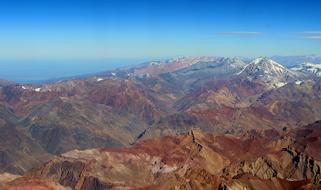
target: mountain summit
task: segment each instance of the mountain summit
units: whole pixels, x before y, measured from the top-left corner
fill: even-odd
[[[319,149],[321,142],[321,79],[312,75],[304,75],[299,71],[291,70],[268,58],[261,57],[252,61],[241,58],[211,57],[190,57],[149,62],[138,67],[118,69],[88,76],[37,85],[0,83],[0,189],[73,189],[77,190],[98,189],[244,189],[314,189],[319,189],[321,176],[320,171],[321,156]]]
[[[291,69],[291,70],[301,72],[305,74],[312,75],[317,77],[321,77],[321,64],[316,64],[308,62],[303,62],[305,63],[296,66],[292,68]]]
[[[250,63],[241,71],[240,75],[242,75],[246,77],[251,80],[257,80],[266,84],[269,86],[274,87],[280,87],[284,85],[288,82],[292,81],[296,78],[296,74],[293,72],[287,69],[278,63],[274,61],[271,59],[265,57],[261,57],[254,60]]]

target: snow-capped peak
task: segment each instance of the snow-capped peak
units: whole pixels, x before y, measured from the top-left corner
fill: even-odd
[[[247,64],[240,59],[241,58],[235,57],[231,58],[227,57],[224,57],[219,60],[219,61],[224,63],[227,64],[242,65],[243,65],[243,66]]]
[[[254,60],[249,64],[242,70],[249,74],[250,73],[259,73],[263,75],[270,74],[277,75],[282,74],[287,72],[287,69],[283,67],[283,66],[276,62],[271,59],[265,57],[261,57]]]
[[[251,63],[254,64],[258,64],[265,60],[269,60],[268,59],[264,57],[260,57],[258,58],[257,58],[250,63],[251,65]]]
[[[240,73],[240,75],[242,75],[248,79],[251,80],[258,80],[265,83],[267,85],[273,87],[280,87],[285,85],[286,83],[294,81],[296,78],[296,74],[291,71],[290,71],[278,63],[268,58],[264,57],[261,57],[254,60],[247,65]]]
[[[304,65],[307,66],[316,68],[321,69],[321,64],[317,64],[306,62],[305,61]]]
[[[285,69],[285,67],[278,63],[274,61],[273,60],[266,57],[260,57],[256,59],[251,62],[250,65],[251,63],[256,64],[263,65],[263,64],[267,65],[271,65],[272,67],[276,67],[280,68]]]
[[[299,65],[292,68],[291,69],[291,70],[296,71],[300,71],[300,72],[312,74],[317,76],[321,76],[321,64],[316,64],[307,62],[303,62],[305,63]]]

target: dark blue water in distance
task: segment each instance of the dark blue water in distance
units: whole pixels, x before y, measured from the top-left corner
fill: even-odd
[[[57,79],[61,78],[77,76],[81,75],[92,74],[124,67],[129,66],[137,65],[143,63],[149,59],[108,59],[106,60],[46,60],[8,60],[0,60],[0,79],[12,81],[19,83],[40,83],[47,80],[52,79]]]

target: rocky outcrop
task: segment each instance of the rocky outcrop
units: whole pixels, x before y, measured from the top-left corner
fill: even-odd
[[[4,190],[72,190],[71,188],[65,187],[57,183],[55,183],[49,180],[44,180],[37,178],[22,177],[14,180],[4,186]]]
[[[321,87],[319,79],[297,81],[297,76],[273,61],[261,58],[247,65],[240,59],[214,58],[184,58],[166,62],[154,62],[142,67],[75,79],[40,85],[0,84],[0,172],[8,172],[16,174],[24,174],[35,166],[38,170],[27,174],[41,180],[51,180],[64,186],[78,189],[91,187],[100,188],[155,187],[170,181],[166,187],[199,188],[221,188],[254,186],[256,182],[268,184],[273,180],[280,180],[271,184],[271,187],[296,180],[305,181],[307,185],[317,185],[319,180],[321,154],[319,150],[321,142],[320,124],[317,123],[309,127],[302,127],[307,124],[321,119]],[[208,179],[212,179],[216,182],[207,187]],[[247,184],[248,176],[255,182]],[[136,181],[137,173],[140,179]]]
[[[31,172],[27,175],[30,179],[34,178],[44,181],[48,180],[54,183],[77,190],[94,189],[263,189],[320,189],[320,157],[312,157],[317,149],[312,149],[316,141],[313,137],[321,133],[320,122],[301,129],[280,133],[274,130],[250,131],[240,136],[207,134],[195,129],[184,135],[174,137],[170,136],[158,139],[145,140],[126,148],[112,149],[108,148],[100,149],[93,149],[82,151],[75,150],[61,155],[48,162],[43,166]]]

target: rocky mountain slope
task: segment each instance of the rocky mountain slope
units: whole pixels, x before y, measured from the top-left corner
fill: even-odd
[[[0,147],[3,147],[4,155],[10,154],[6,151],[17,152],[30,146],[30,150],[35,150],[42,155],[62,153],[74,149],[81,149],[106,146],[111,147],[116,147],[128,145],[134,141],[136,137],[146,128],[148,123],[161,112],[147,97],[147,93],[138,87],[134,86],[130,86],[124,81],[118,81],[114,80],[97,82],[91,80],[85,81],[70,81],[35,88],[30,86],[7,86],[0,89],[0,98],[3,103],[3,108],[1,114],[4,121],[0,128],[3,142]],[[12,156],[0,161],[9,167],[17,168],[15,172],[20,174],[28,170],[36,164],[28,163],[22,171],[20,166],[12,166],[15,160],[9,158],[21,159],[21,165],[23,159],[27,159],[26,156]],[[18,141],[20,148],[12,148],[12,144],[8,143],[14,139]],[[104,90],[109,89],[108,93],[100,92],[100,89]],[[5,167],[1,167],[1,171],[7,171]],[[38,154],[34,154],[34,158],[38,159]],[[13,137],[22,134],[18,139]],[[27,144],[20,142],[28,141]]]
[[[288,82],[292,82],[296,80],[297,78],[296,74],[293,72],[287,69],[273,60],[266,58],[262,57],[264,58],[258,58],[254,60],[243,69],[240,73],[240,75],[242,75],[250,80],[256,80],[268,86],[273,88],[278,87],[280,87],[284,85]]]
[[[61,155],[48,162],[43,166],[29,173],[24,178],[17,178],[6,185],[11,188],[21,187],[27,179],[32,182],[36,180],[48,180],[53,184],[59,184],[67,188],[79,189],[209,189],[320,189],[320,172],[321,156],[318,148],[321,142],[321,121],[300,129],[280,132],[274,130],[250,131],[239,136],[207,134],[196,130],[191,130],[187,135],[146,140],[131,147],[119,149],[93,149],[82,151],[75,150]]]
[[[121,69],[87,77],[39,85],[18,84],[3,82],[0,86],[0,172],[8,172],[14,175],[27,175],[11,184],[13,188],[29,183],[60,188],[80,188],[85,184],[97,183],[97,188],[118,187],[156,188],[164,184],[164,189],[175,186],[203,188],[248,187],[256,188],[259,184],[265,184],[269,188],[309,186],[314,183],[303,178],[313,179],[312,174],[302,168],[310,166],[300,165],[301,169],[292,169],[294,174],[289,174],[290,162],[285,162],[288,158],[288,154],[296,156],[312,155],[301,151],[300,155],[291,148],[286,151],[270,149],[266,143],[284,137],[298,139],[294,134],[305,126],[321,119],[321,79],[315,75],[307,75],[297,70],[291,70],[268,58],[258,58],[248,62],[238,58],[204,57],[196,58],[181,58],[144,64],[138,67]],[[223,143],[230,143],[230,138],[240,144],[248,142],[253,137],[260,136],[257,140],[263,152],[251,152],[247,153],[232,149],[233,156],[224,154],[230,148]],[[204,158],[193,141],[190,130],[198,128],[199,139],[211,158]],[[218,138],[225,142],[211,142],[221,144],[224,150],[215,149],[208,142]],[[130,181],[138,169],[142,172],[142,181]],[[70,176],[68,167],[74,167],[74,161],[78,164],[75,169],[79,170],[77,174]],[[67,167],[66,174],[62,168],[50,174],[51,167]],[[115,168],[114,173],[99,173],[105,168]],[[135,156],[126,159],[123,152],[135,152]],[[248,154],[242,163],[234,157],[244,154]],[[214,170],[202,165],[199,160],[205,160]],[[156,158],[161,160],[156,162],[156,174],[151,164]],[[263,170],[268,169],[270,173],[261,175],[260,168],[262,164]],[[95,165],[91,165],[91,160],[101,157]],[[202,181],[205,177],[210,185],[205,187]],[[73,179],[71,186],[68,181],[79,174],[80,179]],[[88,172],[83,173],[83,167],[90,165]],[[293,176],[299,181],[295,184],[290,182]],[[271,180],[275,169],[279,175]],[[223,168],[230,175],[223,177]],[[240,170],[243,174],[234,181]],[[273,137],[265,137],[268,130]],[[253,155],[261,155],[253,161]],[[162,160],[171,159],[170,164]],[[34,172],[29,172],[33,168],[39,168]],[[299,159],[309,162],[310,158]],[[59,175],[66,175],[61,181]],[[271,160],[264,166],[265,160]],[[269,170],[269,165],[273,166],[273,170]],[[160,151],[156,145],[163,147]],[[167,151],[164,147],[172,147]],[[277,160],[285,160],[281,164]],[[213,160],[220,160],[217,164]],[[200,168],[193,167],[200,164]]]

